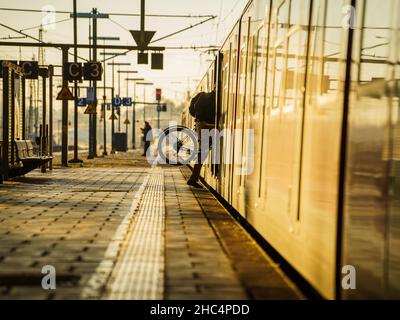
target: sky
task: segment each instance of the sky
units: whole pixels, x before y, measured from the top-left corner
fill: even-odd
[[[221,45],[246,5],[247,0],[146,0],[146,14],[189,15],[216,15],[216,18],[199,26],[155,43],[154,45],[170,47],[183,46],[198,46]],[[164,70],[151,70],[150,66],[137,65],[135,52],[116,58],[114,62],[129,62],[133,65],[126,67],[120,67],[124,70],[137,70],[138,74],[127,76],[145,78],[145,80],[154,83],[154,87],[147,90],[147,95],[153,94],[154,89],[158,87],[163,89],[163,97],[182,102],[189,87],[192,91],[209,65],[213,54],[207,53],[207,49],[189,50],[179,50],[167,49],[164,55]],[[38,25],[51,21],[59,22],[46,27],[43,37],[44,42],[73,43],[73,24],[68,14],[58,13],[53,16],[40,12],[16,12],[0,10],[0,22],[31,36],[38,37]],[[110,15],[110,19],[99,19],[98,24],[98,36],[107,36],[120,37],[120,41],[109,41],[110,44],[118,44],[135,45],[129,30],[140,28],[140,17]],[[101,13],[125,13],[138,14],[140,10],[140,0],[78,0],[78,12],[88,12],[95,8]],[[208,18],[184,18],[146,17],[145,29],[157,31],[153,39],[159,38],[195,24]],[[73,1],[59,0],[0,0],[0,8],[13,8],[43,10],[72,11]],[[0,59],[31,60],[34,54],[37,59],[37,49],[22,47],[0,47]],[[78,43],[88,43],[89,27],[89,19],[78,19]],[[45,52],[46,64],[61,64],[61,50],[47,48]],[[0,38],[15,37],[17,33],[0,26]],[[79,50],[79,55],[88,59],[89,52],[85,50]],[[107,85],[111,85],[110,68],[106,70],[107,80]],[[31,38],[10,40],[6,41],[23,41],[32,42]],[[56,69],[56,73],[61,73],[61,69]],[[124,87],[120,95],[124,95]],[[122,74],[121,79],[127,77]]]

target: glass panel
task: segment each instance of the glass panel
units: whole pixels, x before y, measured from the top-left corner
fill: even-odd
[[[322,95],[327,94],[336,94],[336,91],[340,88],[339,83],[340,77],[344,76],[340,72],[341,63],[339,59],[342,57],[342,53],[343,43],[341,42],[343,34],[343,28],[341,24],[343,15],[342,12],[342,6],[335,1],[331,0],[327,2],[325,16],[325,33],[323,36],[323,56],[322,75],[320,88],[320,92]]]
[[[281,90],[284,83],[283,73],[286,67],[285,62],[285,49],[286,43],[285,39],[286,35],[289,25],[289,1],[280,1],[280,3],[276,2],[278,6],[275,11],[275,17],[273,21],[272,34],[273,34],[274,56],[272,70],[273,77],[272,102],[272,108],[278,108],[281,101]]]
[[[15,87],[14,96],[14,114],[15,124],[14,139],[22,139],[22,120],[23,122],[22,115],[22,102],[21,98],[22,94],[21,82],[19,78],[17,76],[14,81],[14,89]]]
[[[258,29],[256,44],[257,42],[255,55],[256,59],[255,66],[255,76],[254,101],[254,105],[253,112],[255,113],[263,111],[264,102],[265,94],[265,79],[266,73],[265,69],[266,65],[266,52],[267,54],[266,41],[265,29],[263,25],[259,30]]]
[[[389,10],[390,6],[388,5],[382,5],[382,1],[376,0],[367,0],[366,5],[364,23],[362,38],[360,71],[359,82],[364,83],[384,78],[386,70],[386,62],[388,58],[391,35],[390,25],[392,12]]]

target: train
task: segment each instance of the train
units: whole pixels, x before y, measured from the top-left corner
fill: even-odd
[[[218,138],[221,161],[214,163],[210,154],[203,166],[201,175],[209,187],[215,192],[255,230],[323,299],[400,299],[400,100],[400,0],[251,0],[247,5],[218,52],[194,93],[216,91],[216,129],[235,133]],[[182,114],[182,125],[191,128],[195,124],[186,107]]]

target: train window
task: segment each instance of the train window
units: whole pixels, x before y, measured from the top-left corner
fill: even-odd
[[[256,35],[254,35],[250,37],[249,46],[248,69],[247,80],[249,83],[247,87],[247,101],[246,105],[249,106],[249,113],[254,113],[254,100],[255,78],[255,71],[257,61],[256,50]]]
[[[343,40],[347,31],[342,25],[343,17],[342,7],[349,2],[345,0],[340,1],[334,0],[314,0],[312,11],[310,34],[308,79],[307,83],[308,97],[314,103],[318,96],[330,94],[336,94],[338,90],[342,90],[342,86],[345,75],[343,71],[344,64],[342,63],[346,53],[345,49],[346,41]]]
[[[251,40],[250,33],[251,16],[249,15],[249,11],[246,11],[242,18],[241,23],[241,39],[240,54],[239,71],[240,69],[239,78],[239,89],[238,96],[237,113],[236,117],[237,121],[240,125],[241,133],[242,131],[241,141],[238,139],[239,147],[235,152],[240,152],[244,155],[244,147],[245,139],[244,134],[245,130],[246,98],[246,94],[247,88],[251,82],[251,79],[248,79],[247,74],[250,67],[250,62],[248,58],[250,53]],[[239,177],[239,184],[242,185],[243,180],[241,174]]]
[[[260,30],[258,40],[259,44],[259,48],[261,48],[262,69],[266,68],[261,76],[263,79],[264,84],[262,89],[259,85],[257,90],[263,91],[263,94],[261,94],[259,101],[261,107],[262,113],[259,113],[262,115],[261,140],[261,152],[260,150],[261,158],[259,164],[258,196],[261,197],[263,188],[265,188],[265,183],[263,183],[264,175],[263,176],[264,164],[263,160],[264,154],[264,150],[266,142],[266,126],[268,106],[269,101],[268,94],[270,85],[270,81],[267,80],[270,73],[270,69],[271,63],[269,63],[270,59],[270,30],[270,25],[271,9],[267,3],[265,7],[266,16],[267,20],[265,24],[265,31]]]
[[[254,95],[253,114],[261,111],[263,106],[265,91],[265,78],[266,54],[267,50],[266,45],[265,30],[264,26],[261,26],[257,33],[255,56],[255,82]]]
[[[283,53],[284,55],[283,46],[284,44],[282,40],[277,46],[275,46],[274,54],[273,67],[273,80],[272,103],[272,108],[278,108],[279,106],[279,102],[280,92],[282,81],[282,77],[284,66],[284,62]]]
[[[232,109],[232,118],[231,120],[234,127],[235,123],[233,120],[236,117],[235,112],[235,105],[236,91],[237,69],[237,55],[238,37],[236,33],[231,44],[231,59],[230,66],[231,70],[230,75],[230,106]]]
[[[343,57],[343,30],[342,21],[343,19],[342,6],[338,4],[337,0],[329,0],[327,2],[325,16],[325,24],[323,46],[323,57],[322,66],[323,76],[322,80],[321,93],[334,93],[341,89],[339,85],[343,77],[341,70],[342,63],[340,62]]]
[[[317,95],[319,95],[321,91],[321,80],[323,75],[321,69],[322,71],[322,55],[324,36],[324,30],[325,8],[326,3],[325,0],[317,0],[319,1],[314,1],[313,5],[311,22],[310,35],[309,56],[310,58],[308,62],[309,66],[308,71],[308,76],[307,85],[308,95],[309,99],[315,99]]]
[[[367,83],[375,80],[384,79],[386,75],[386,70],[389,53],[389,49],[392,34],[391,25],[392,8],[391,1],[385,1],[385,4],[378,0],[369,0],[365,2],[364,13],[364,22],[360,55],[361,60],[358,81],[361,83]],[[375,12],[380,12],[378,17]]]
[[[286,0],[282,0],[277,6],[277,39],[283,39],[286,34],[287,30],[288,29],[290,25],[289,16],[289,7],[290,1]]]
[[[300,41],[298,32],[297,32],[288,39],[288,45],[287,64],[285,70],[286,70],[284,91],[283,98],[282,98],[284,106],[289,105],[293,105],[297,87],[298,73],[302,71],[297,69],[299,68],[297,61],[299,53],[299,49]]]
[[[229,47],[224,51],[223,55],[223,59],[222,63],[223,67],[222,72],[222,94],[221,99],[222,103],[222,107],[225,112],[227,112],[229,97],[229,87],[230,69],[229,65],[230,59],[230,54],[231,46],[229,43]]]
[[[302,0],[300,0],[295,1],[291,1],[290,6],[290,26],[298,26],[305,30],[308,29],[309,17],[310,0],[305,0],[307,1]]]
[[[223,114],[222,112],[221,126],[222,124],[223,128],[221,129],[225,129],[229,127],[229,113],[230,115],[229,100],[230,74],[231,44],[229,41],[223,48],[223,59],[222,63],[223,65],[222,76],[223,74],[222,83],[222,98],[221,96]],[[224,159],[228,159],[227,139],[223,138],[223,147],[220,151],[220,162],[223,166],[222,177],[225,178],[227,174],[227,167],[224,163]]]
[[[303,99],[304,85],[306,69],[307,42],[308,28],[304,26],[308,25],[309,9],[309,1],[297,2],[292,2],[290,10],[291,14],[291,24],[292,26],[288,32],[287,49],[287,56],[285,80],[283,100],[283,105],[289,108],[294,107],[297,103],[301,103]]]
[[[275,15],[272,27],[273,40],[274,48],[274,52],[272,66],[272,101],[272,108],[278,108],[280,104],[281,100],[281,90],[283,82],[283,78],[285,67],[285,59],[284,59],[286,43],[285,40],[287,29],[289,25],[289,1],[280,1],[277,6],[275,11]]]

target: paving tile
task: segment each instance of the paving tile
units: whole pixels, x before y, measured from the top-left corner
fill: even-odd
[[[97,284],[106,284],[123,248],[124,238],[120,239],[120,245],[110,247],[113,237],[130,209],[134,196],[142,184],[148,165],[141,157],[130,153],[86,162],[83,168],[56,169],[45,174],[35,171],[24,177],[0,185],[0,299],[79,299],[94,275],[98,275]],[[276,298],[299,299],[297,292],[279,272],[279,267],[265,257],[255,243],[206,190],[192,190],[187,184],[181,170],[176,167],[163,166],[165,215],[165,242],[164,251],[165,257],[163,298],[168,299],[243,299],[254,298],[263,299]],[[42,278],[41,267],[47,264],[55,266],[58,279],[56,290],[44,290],[36,283]],[[100,285],[90,294],[95,298],[104,298],[104,286]],[[136,270],[128,270],[126,277],[137,277]],[[148,262],[157,261],[158,257],[149,257]],[[126,257],[126,261],[135,261],[133,257]]]
[[[93,274],[102,260],[111,238],[130,206],[134,195],[135,185],[140,184],[143,174],[139,171],[123,171],[111,168],[100,171],[94,168],[69,169],[55,170],[44,175],[35,171],[14,182],[8,182],[0,186],[0,219],[4,219],[0,225],[0,281],[15,276],[29,276],[42,277],[41,270],[42,265],[50,264],[55,266],[57,278],[65,274],[77,275],[83,281],[88,275]],[[4,290],[0,290],[0,299],[19,298],[35,299],[62,298],[75,299],[80,298],[81,283],[75,288],[61,290],[62,284],[51,294],[36,286],[30,287],[6,285]],[[50,178],[43,179],[43,175]]]

